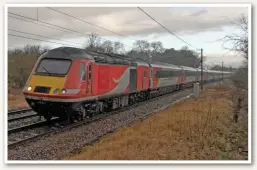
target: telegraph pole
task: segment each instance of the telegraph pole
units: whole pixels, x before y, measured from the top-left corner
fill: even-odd
[[[223,80],[223,60],[222,62],[222,82]]]
[[[201,47],[201,89],[203,89],[203,50]]]

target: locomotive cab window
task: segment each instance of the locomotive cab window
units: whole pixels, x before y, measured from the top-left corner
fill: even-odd
[[[67,74],[69,70],[71,64],[71,60],[63,59],[47,59],[45,58],[40,61],[37,68],[35,72],[37,74],[46,75],[50,76],[55,75],[63,75],[63,76]]]

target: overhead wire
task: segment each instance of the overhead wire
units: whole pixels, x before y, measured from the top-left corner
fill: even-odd
[[[69,43],[78,44],[83,46],[84,44],[74,42],[68,41],[63,40],[50,37],[40,35],[36,34],[30,33],[25,32],[12,29],[8,29],[8,30],[16,32],[25,34],[29,35],[38,36],[39,37],[51,39],[61,41]]]
[[[17,35],[11,34],[7,34],[14,37],[18,37],[21,38],[34,40],[38,41],[47,42],[51,43],[58,44],[66,46],[68,46],[79,47],[77,46],[71,45],[63,43],[55,42],[56,41],[43,40],[41,39],[28,37]]]
[[[137,41],[135,40],[137,39],[134,39],[132,38],[117,32],[111,30],[98,25],[92,23],[88,21],[86,21],[82,19],[72,15],[56,9],[49,7],[45,7],[47,8],[54,11],[70,17],[85,23],[101,29],[115,34],[129,39]]]
[[[92,35],[91,34],[87,34],[77,31],[63,27],[61,27],[61,26],[46,22],[38,20],[28,17],[22,15],[9,12],[8,12],[9,14],[17,16],[28,19],[30,20],[27,20],[16,17],[8,15],[10,17],[20,20],[36,24],[47,27],[61,31],[65,32],[78,34],[88,36]],[[134,48],[132,46],[124,44],[126,46],[130,48]],[[104,40],[108,40],[108,39],[100,37],[100,38]],[[101,35],[97,34],[95,35],[99,36]],[[48,24],[49,25],[44,25],[44,24]],[[50,25],[52,26],[49,26]],[[57,27],[59,28],[56,28]]]
[[[18,20],[19,20],[31,23],[38,25],[39,25],[50,28],[61,31],[69,33],[72,33],[69,31],[63,30],[55,27],[49,26],[39,23],[28,20],[27,20],[20,18],[9,15],[7,16]]]
[[[163,25],[155,19],[149,14],[142,9],[143,8],[138,7],[136,7],[140,10],[146,15],[154,21],[164,29],[171,34],[186,44],[190,46],[199,51],[200,49],[190,44],[178,36]],[[195,58],[196,61],[195,61],[194,65],[195,67],[197,62],[198,65],[199,63],[201,60],[201,59],[197,57],[192,56],[190,57]]]
[[[10,14],[21,17],[31,20],[41,23],[49,25],[60,28],[66,30],[73,32],[75,32],[81,35],[88,36],[90,35],[88,34],[86,34],[81,32],[66,28],[61,26],[46,22],[38,20],[28,17],[18,14],[13,13],[11,12],[7,12]]]
[[[176,37],[188,45],[198,50],[200,50],[200,49],[190,44],[181,38],[171,31],[164,26],[150,15],[142,9],[139,7],[137,8],[140,10],[154,21],[168,32]]]
[[[34,22],[30,21],[19,18],[12,16],[10,16],[10,17],[32,23],[37,24],[54,29],[56,29],[60,31],[69,32],[71,32],[82,35],[89,36],[89,34],[87,34],[77,31],[56,25],[51,23],[46,23],[48,22],[41,21],[28,17],[10,12],[7,12],[10,14],[21,17],[31,20],[36,21]],[[113,33],[120,36],[134,40],[134,39],[131,38],[122,34],[118,33],[108,29],[94,24],[71,15],[58,10],[50,7],[47,7],[47,8],[63,14],[70,17],[74,18],[83,22],[94,26],[102,29]],[[195,47],[188,43],[184,40],[179,37],[164,26],[152,17],[142,9],[139,6],[138,9],[139,9],[143,12],[153,20],[167,31],[185,43],[190,46],[194,48],[199,49]],[[36,36],[42,37],[46,38],[46,37],[39,35],[34,34]],[[48,37],[48,38],[53,39],[60,41],[62,41],[61,40],[53,38]],[[34,35],[30,33],[29,33],[24,33],[27,34]],[[48,24],[46,25],[42,25],[44,24]],[[127,45],[123,44],[126,46],[129,46]],[[14,31],[18,32],[17,30]],[[43,24],[39,24],[42,23],[44,23]],[[78,44],[80,43],[75,43]],[[104,39],[103,37],[102,39]],[[105,40],[107,40],[106,38]],[[62,42],[61,44],[63,44]],[[198,57],[197,59],[199,59]],[[57,27],[59,28],[56,28]]]

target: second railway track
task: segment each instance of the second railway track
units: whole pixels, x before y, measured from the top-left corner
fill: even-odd
[[[15,143],[19,143],[21,141],[26,140],[33,137],[38,135],[42,133],[35,133],[35,129],[39,128],[40,130],[37,131],[43,130],[42,129],[42,128],[47,126],[50,124],[44,118],[40,118],[31,108],[22,108],[24,109],[19,109],[8,111],[8,143],[11,145]],[[53,121],[56,121],[56,118],[54,118]],[[18,134],[24,134],[22,135],[16,135]],[[20,137],[23,136],[25,137]]]
[[[30,108],[25,108],[21,109],[12,109],[8,110],[8,116],[13,115],[20,114],[30,111],[32,111],[32,109]]]
[[[32,126],[32,124],[34,124],[42,122],[44,119],[36,114],[31,108],[25,108],[27,109],[22,109],[10,111],[8,113],[8,134],[23,128]]]
[[[30,108],[25,108],[23,109],[8,111],[8,122],[16,121],[22,119],[28,118],[35,117],[37,116],[35,112],[32,112],[34,111]]]

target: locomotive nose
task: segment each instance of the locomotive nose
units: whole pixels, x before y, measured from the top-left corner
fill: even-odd
[[[25,86],[24,91],[31,93],[43,93],[51,95],[60,94],[58,93],[63,93],[64,89],[65,77],[56,77],[33,75],[29,83],[28,87],[26,87]]]

